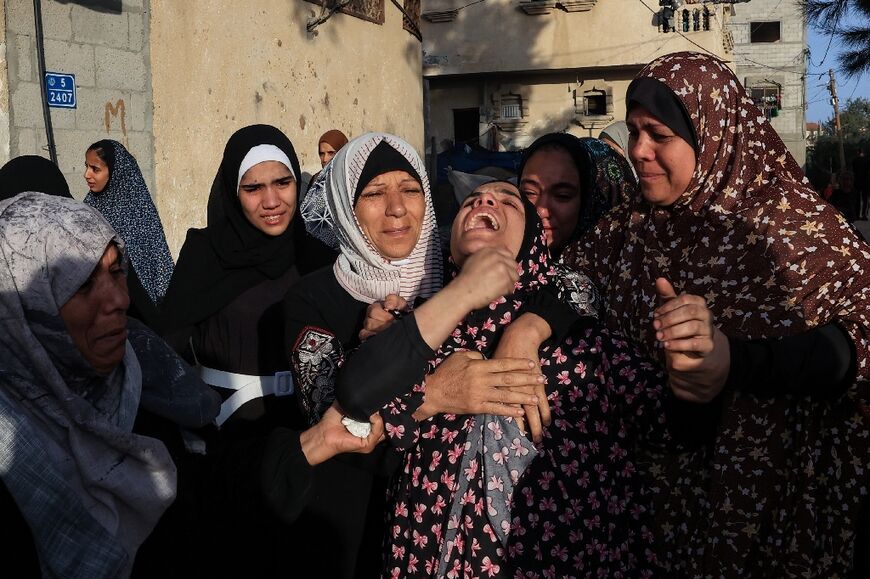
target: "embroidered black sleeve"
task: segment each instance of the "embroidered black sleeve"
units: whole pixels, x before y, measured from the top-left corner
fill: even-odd
[[[333,334],[320,328],[308,326],[302,330],[291,352],[292,371],[301,409],[310,424],[316,424],[335,399],[335,383],[336,375],[344,356],[341,344]]]
[[[555,286],[560,301],[568,305],[581,317],[590,317],[598,319],[602,303],[597,288],[586,275],[575,270],[570,269],[562,264],[556,264],[557,273]]]

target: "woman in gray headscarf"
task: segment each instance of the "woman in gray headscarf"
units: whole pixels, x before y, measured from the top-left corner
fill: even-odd
[[[627,125],[625,121],[620,120],[613,123],[602,130],[598,138],[603,141],[626,159],[632,172],[636,178],[637,174],[635,169],[628,157],[627,153],[628,149],[629,133]]]
[[[616,121],[602,130],[598,138],[604,141],[622,155],[627,158],[626,152],[628,148],[629,133],[625,121]]]
[[[0,384],[0,511],[12,543],[3,543],[23,566],[37,558],[42,577],[116,577],[130,574],[137,551],[176,495],[176,469],[164,442],[132,431],[142,409],[176,424],[195,428],[210,421],[218,409],[208,390],[174,391],[170,380],[143,391],[141,365],[128,340],[126,309],[129,304],[123,242],[97,211],[74,200],[37,193],[24,193],[0,204]]]

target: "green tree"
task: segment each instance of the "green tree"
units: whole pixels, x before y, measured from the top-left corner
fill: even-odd
[[[859,142],[870,138],[870,99],[859,98],[849,99],[841,110],[840,114],[840,118],[844,141],[845,143]],[[833,117],[824,123],[825,132],[829,135],[836,135],[835,122]]]
[[[849,76],[870,72],[870,0],[799,0],[809,24],[826,34],[833,36],[841,42],[845,49],[838,58],[840,68]]]

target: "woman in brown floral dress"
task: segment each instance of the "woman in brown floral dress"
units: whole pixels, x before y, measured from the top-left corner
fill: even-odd
[[[657,59],[641,71],[628,90],[629,155],[638,172],[641,194],[611,212],[593,231],[563,254],[563,261],[587,272],[607,298],[606,323],[637,341],[668,365],[671,387],[697,441],[675,453],[651,454],[646,470],[657,499],[659,556],[673,577],[847,577],[854,566],[856,530],[868,490],[870,432],[867,411],[870,370],[870,248],[829,204],[819,200],[784,144],[726,65],[712,56],[680,52]],[[713,334],[712,348],[697,348],[693,341],[699,333]],[[699,432],[704,422],[714,425],[708,443]]]

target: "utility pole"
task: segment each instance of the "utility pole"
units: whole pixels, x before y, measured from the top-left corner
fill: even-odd
[[[839,155],[840,173],[846,169],[846,164],[843,139],[842,130],[840,119],[839,103],[836,88],[836,82],[833,69],[829,69],[829,73],[830,81],[828,85],[828,88],[831,94],[831,102],[834,109],[834,116],[836,133],[838,142]]]

